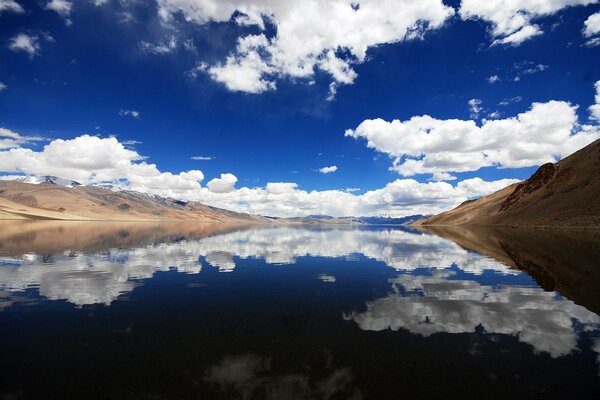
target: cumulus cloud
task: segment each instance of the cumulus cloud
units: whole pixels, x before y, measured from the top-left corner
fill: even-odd
[[[133,110],[129,110],[121,109],[118,114],[121,116],[130,116],[136,119],[140,119],[138,118],[142,115],[141,114],[139,111]]]
[[[235,190],[235,185],[238,180],[236,176],[230,173],[221,174],[220,178],[215,178],[208,182],[207,186],[210,191],[214,193],[227,193],[231,192]]]
[[[543,33],[540,26],[534,22],[538,19],[552,15],[567,7],[574,6],[582,6],[597,3],[597,0],[558,0],[550,1],[528,0],[513,1],[501,0],[462,0],[459,13],[463,20],[472,19],[479,19],[492,24],[491,35],[493,39],[493,45],[503,44],[518,45],[525,41]]]
[[[595,97],[595,104],[594,104],[589,107],[589,111],[591,115],[591,118],[597,121],[600,121],[600,80],[595,83],[595,88],[596,92]]]
[[[84,135],[68,140],[59,139],[53,140],[38,151],[23,147],[27,143],[45,139],[22,135],[4,128],[0,133],[0,172],[16,174],[51,175],[87,184],[94,183],[110,183],[121,188],[189,201],[200,201],[206,204],[239,212],[277,216],[302,216],[314,214],[326,214],[336,216],[388,215],[401,216],[416,214],[434,214],[455,206],[468,199],[488,194],[518,181],[507,179],[489,182],[476,178],[461,181],[454,186],[444,182],[433,182],[421,183],[411,179],[397,180],[388,184],[383,188],[356,195],[344,190],[304,191],[294,182],[271,182],[262,187],[236,189],[237,177],[229,173],[221,174],[219,178],[213,179],[204,187],[199,186],[205,175],[199,170],[184,171],[177,174],[160,171],[156,165],[147,162],[146,158],[113,137],[106,138]]]
[[[193,170],[174,174],[170,172],[162,172],[153,164],[145,162],[145,158],[133,150],[128,149],[114,137],[104,138],[87,135],[83,135],[70,140],[56,139],[49,143],[40,151],[12,145],[6,150],[0,152],[0,172],[17,173],[37,175],[51,175],[73,180],[86,184],[94,182],[109,182],[118,184],[128,189],[170,197],[179,198],[200,189],[200,182],[205,177],[201,171]],[[12,137],[13,142],[21,139]]]
[[[288,2],[268,0],[158,0],[159,14],[166,23],[173,23],[173,15],[182,15],[186,21],[197,24],[212,22],[227,22],[235,15],[235,21],[239,26],[255,26],[259,31],[239,38],[236,47],[223,62],[212,65],[205,69],[213,79],[224,84],[229,90],[257,93],[275,89],[277,79],[284,77],[311,81],[317,68],[332,76],[334,84],[332,94],[338,84],[351,84],[357,76],[351,64],[365,62],[368,48],[382,44],[396,42],[421,37],[426,31],[439,28],[455,12],[452,8],[443,4],[442,0],[363,0],[358,8],[345,0]],[[271,37],[267,34],[266,21],[276,26],[276,35]]]
[[[296,183],[286,182],[269,182],[265,187],[266,192],[270,194],[279,194],[292,193],[296,190],[298,186]]]
[[[320,168],[318,171],[323,174],[328,174],[337,171],[338,167],[334,165],[332,166],[328,166]]]
[[[562,101],[551,101],[544,103],[533,103],[530,109],[512,118],[485,120],[479,126],[475,121],[454,119],[442,120],[426,115],[413,117],[406,121],[394,120],[390,122],[381,119],[365,120],[354,130],[350,129],[346,131],[345,136],[366,139],[368,147],[387,154],[394,159],[391,169],[403,176],[412,176],[416,174],[428,174],[475,171],[483,167],[494,166],[501,168],[514,168],[535,166],[548,162],[555,162],[558,158],[566,156],[599,138],[600,132],[596,126],[579,125],[576,111],[577,107]]]
[[[0,0],[0,15],[4,12],[11,12],[19,14],[24,13],[24,9],[23,8],[19,3],[14,0]]]
[[[479,178],[473,178],[459,182],[454,186],[445,182],[433,182],[421,183],[411,179],[399,179],[388,184],[383,188],[366,192],[360,196],[341,190],[307,191],[300,189],[295,183],[285,182],[268,183],[264,188],[250,188],[244,187],[225,193],[217,193],[204,189],[196,193],[192,198],[210,205],[240,212],[283,217],[322,214],[336,216],[352,216],[375,215],[400,216],[419,214],[435,214],[457,205],[466,200],[488,194],[519,181],[512,179],[505,179],[487,182]]]
[[[65,0],[49,0],[45,6],[45,9],[53,11],[57,13],[64,18],[67,25],[71,25],[70,15],[72,10],[73,4],[72,2]]]
[[[9,43],[9,47],[12,51],[19,52],[24,52],[28,54],[30,58],[32,58],[39,53],[41,49],[39,43],[38,37],[35,35],[29,35],[24,33],[20,33],[15,36],[11,39]]]
[[[586,37],[590,37],[596,35],[600,33],[600,11],[588,17],[584,23],[583,35]]]

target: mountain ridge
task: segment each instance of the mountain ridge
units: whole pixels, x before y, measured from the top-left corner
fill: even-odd
[[[585,228],[600,229],[600,139],[592,143],[556,163],[544,163],[530,178],[473,201],[465,202],[453,209],[429,218],[416,221],[413,225],[458,225],[491,226]]]

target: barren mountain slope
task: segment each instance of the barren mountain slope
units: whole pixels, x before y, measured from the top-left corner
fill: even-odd
[[[600,139],[555,164],[544,164],[528,179],[518,184],[513,185],[477,200],[461,205],[450,211],[416,222],[415,225],[489,225],[600,228]]]
[[[119,220],[142,221],[185,220],[208,222],[260,222],[268,219],[261,217],[221,210],[195,202],[188,203],[134,192],[114,191],[105,188],[90,186],[77,186],[72,188],[51,184],[33,184],[11,181],[0,181],[0,219],[53,219],[76,220]]]

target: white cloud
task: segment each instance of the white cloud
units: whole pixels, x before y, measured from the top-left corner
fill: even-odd
[[[534,22],[538,19],[552,15],[569,6],[579,6],[597,3],[597,0],[554,0],[550,1],[538,0],[462,0],[459,13],[463,20],[472,19],[480,19],[492,24],[491,35],[494,40],[492,44],[504,44],[517,45],[543,33],[539,25]]]
[[[143,157],[135,151],[128,149],[114,137],[104,138],[87,135],[83,135],[70,140],[56,139],[45,145],[41,152],[21,147],[9,146],[8,150],[0,151],[0,171],[11,173],[20,173],[36,175],[51,175],[73,180],[86,184],[93,182],[111,182],[119,184],[128,189],[175,198],[185,198],[201,188],[199,183],[205,177],[201,171],[193,170],[177,174],[159,171],[156,165],[145,162]],[[19,141],[18,137],[12,139]]]
[[[1,82],[0,83],[0,92],[5,91],[3,90],[7,89],[7,85],[5,83]]]
[[[15,36],[10,40],[9,47],[12,50],[16,52],[24,52],[28,54],[31,59],[36,55],[39,54],[40,48],[38,37],[35,35],[29,35],[24,33],[20,33]]]
[[[493,41],[492,45],[502,45],[500,44],[518,45],[527,40],[539,35],[544,34],[537,25],[529,25],[523,27],[517,31],[509,35],[499,39]]]
[[[445,172],[433,172],[431,180],[436,181],[446,181],[455,180],[458,178],[457,177]]]
[[[479,117],[479,113],[483,110],[482,109],[481,105],[483,100],[474,98],[470,100],[469,99],[468,103],[470,110],[470,114],[471,118],[476,119]]]
[[[139,119],[141,115],[142,114],[138,111],[134,110],[129,110],[121,109],[118,114],[118,115],[123,116],[130,116],[136,119]]]
[[[210,191],[214,193],[227,193],[231,192],[235,190],[235,185],[238,180],[236,176],[230,173],[221,174],[220,178],[215,178],[208,182],[207,186]]]
[[[25,10],[23,8],[19,3],[13,0],[0,0],[0,15],[4,12],[11,12],[19,14],[24,13]]]
[[[303,216],[319,214],[338,216],[365,216],[373,215],[402,216],[418,214],[435,214],[455,206],[468,199],[481,196],[503,188],[519,180],[508,179],[486,182],[479,178],[475,178],[462,181],[453,186],[445,182],[434,182],[420,183],[411,179],[399,179],[388,184],[383,188],[366,192],[360,196],[341,190],[307,191],[299,189],[297,184],[289,182],[268,183],[264,188],[249,188],[245,187],[226,193],[216,193],[203,189],[191,197],[206,204],[235,211],[254,214],[285,217],[292,216]]]
[[[480,126],[475,121],[454,119],[440,120],[427,115],[413,117],[406,121],[394,120],[390,122],[381,119],[365,120],[355,130],[346,130],[346,136],[366,139],[368,147],[375,149],[394,158],[392,169],[404,176],[428,173],[443,173],[475,171],[483,167],[494,166],[501,168],[514,168],[535,166],[548,162],[554,162],[557,158],[566,156],[599,138],[600,132],[596,126],[579,125],[576,111],[577,107],[563,101],[550,101],[545,103],[533,103],[529,110],[514,117],[504,119],[484,120]]]
[[[143,52],[154,54],[167,54],[173,52],[177,47],[177,40],[175,36],[171,36],[168,41],[166,41],[156,44],[152,44],[148,42],[143,41],[139,44]]]
[[[191,160],[202,161],[209,161],[214,159],[216,157],[208,156],[194,156],[190,157]]]
[[[593,14],[588,17],[584,23],[583,35],[586,37],[590,37],[600,33],[600,12],[596,12],[598,13]]]
[[[0,126],[0,150],[2,150],[20,147],[25,144],[30,143],[47,140],[45,138],[38,136],[30,136],[22,135],[9,129],[4,128]]]
[[[332,166],[328,166],[320,168],[318,171],[323,174],[328,174],[337,171],[338,167],[334,165]]]
[[[597,121],[600,121],[600,80],[595,83],[595,104],[594,104],[589,107],[589,111],[591,115],[591,118]]]
[[[600,45],[600,37],[596,37],[589,40],[585,43],[585,46],[590,47],[594,47]]]
[[[286,2],[273,0],[158,0],[160,16],[168,23],[173,23],[173,14],[181,14],[189,23],[204,24],[211,21],[228,22],[236,11],[241,13],[235,21],[240,26],[256,26],[260,32],[240,37],[235,49],[223,62],[211,66],[206,70],[213,79],[224,84],[229,90],[257,93],[276,89],[276,79],[285,78],[311,80],[317,68],[330,74],[336,85],[352,83],[356,76],[351,64],[365,62],[368,48],[382,44],[402,41],[421,37],[426,31],[439,28],[455,12],[452,8],[444,5],[441,0],[363,0],[358,8],[346,0]],[[266,35],[265,20],[269,20],[276,28],[276,34],[273,38]],[[343,56],[339,50],[346,51]]]
[[[57,13],[66,20],[67,25],[71,25],[70,15],[72,10],[73,4],[72,2],[65,0],[51,0],[46,3],[45,9],[53,11]]]
[[[539,72],[543,72],[550,67],[548,65],[540,64],[535,64],[529,61],[523,61],[515,64],[515,68],[519,74],[531,75]]]
[[[269,182],[265,187],[266,192],[270,194],[281,194],[292,193],[296,190],[298,186],[296,183],[286,182]]]
[[[502,80],[500,78],[498,75],[493,75],[489,77],[488,76],[487,81],[491,84],[493,84]]]
[[[399,179],[388,184],[383,188],[356,195],[343,190],[307,191],[299,189],[297,184],[292,182],[270,182],[263,187],[234,189],[238,178],[231,174],[224,174],[208,183],[206,188],[199,186],[205,175],[198,170],[175,173],[161,171],[133,149],[129,149],[115,137],[103,138],[87,135],[68,140],[58,139],[52,141],[39,151],[21,147],[27,143],[44,138],[28,137],[4,128],[2,132],[2,150],[0,154],[0,172],[16,174],[51,175],[87,184],[95,182],[108,182],[126,189],[189,201],[199,201],[209,205],[240,212],[277,216],[304,216],[314,214],[324,214],[336,216],[349,216],[378,215],[401,216],[417,214],[435,214],[457,205],[468,199],[487,194],[516,182],[510,179],[487,182],[477,178],[464,180],[453,185],[443,182],[420,183],[411,179]]]

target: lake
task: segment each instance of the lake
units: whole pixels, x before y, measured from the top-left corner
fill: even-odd
[[[0,222],[0,399],[254,399],[547,398],[557,397],[600,398],[600,240],[596,232],[568,232],[432,228],[422,232],[407,227],[282,226],[239,226],[166,223],[67,223],[41,222]]]

